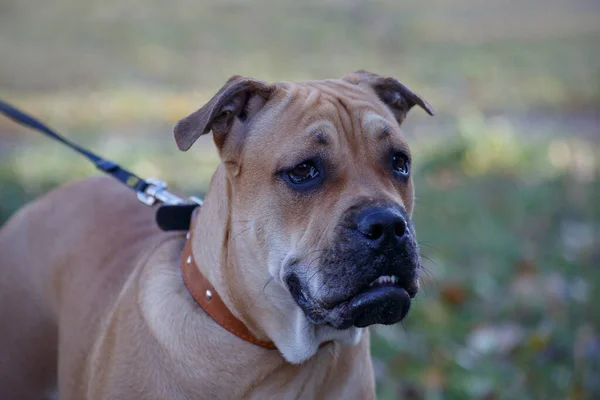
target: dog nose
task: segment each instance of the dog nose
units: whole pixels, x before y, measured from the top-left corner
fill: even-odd
[[[399,243],[405,237],[407,230],[407,224],[405,219],[401,212],[396,208],[384,207],[369,207],[360,212],[357,219],[357,229],[371,244],[377,247],[388,244],[393,246]]]

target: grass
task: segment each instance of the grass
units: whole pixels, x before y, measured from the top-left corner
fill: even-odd
[[[291,80],[336,77],[361,67],[396,76],[432,102],[439,114],[431,120],[414,111],[405,126],[415,158],[416,210],[414,215],[426,270],[422,290],[403,326],[374,328],[372,347],[380,399],[600,399],[600,315],[595,308],[600,300],[600,153],[598,109],[600,97],[600,8],[587,0],[528,0],[517,3],[476,0],[441,1],[309,2],[177,1],[106,0],[102,2],[59,0],[42,13],[31,1],[0,3],[0,53],[6,55],[0,64],[0,97],[23,107],[82,144],[144,176],[160,177],[184,194],[202,194],[218,159],[208,136],[186,154],[177,151],[170,133],[172,123],[204,103],[230,74],[243,74],[270,80]],[[19,207],[64,182],[98,173],[70,150],[0,119],[0,224]]]

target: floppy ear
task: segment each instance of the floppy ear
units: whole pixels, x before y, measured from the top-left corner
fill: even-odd
[[[221,148],[227,135],[236,123],[245,123],[265,102],[275,89],[274,85],[255,79],[238,76],[232,76],[209,102],[198,110],[177,123],[174,128],[174,135],[178,148],[183,151],[188,150],[200,135],[213,131],[215,143]],[[261,101],[257,102],[253,100],[257,95]]]
[[[347,75],[341,79],[357,85],[364,85],[372,88],[383,103],[385,103],[392,111],[398,123],[402,123],[408,112],[413,106],[418,105],[430,115],[434,116],[434,110],[427,102],[393,77],[386,77],[366,71],[362,70]]]

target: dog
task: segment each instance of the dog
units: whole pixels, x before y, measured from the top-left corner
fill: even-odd
[[[275,84],[239,76],[232,77],[205,106],[178,122],[173,131],[178,148],[187,151],[200,136],[211,132],[221,160],[212,178],[203,206],[196,213],[188,233],[159,231],[154,221],[155,209],[141,205],[130,190],[111,178],[94,178],[65,185],[19,210],[0,230],[0,399],[58,398],[67,400],[96,399],[189,399],[284,398],[371,399],[375,397],[374,373],[370,356],[368,325],[397,323],[405,317],[419,288],[420,256],[411,217],[414,205],[410,150],[400,128],[409,110],[416,104],[433,116],[432,106],[394,78],[359,70],[340,79]],[[221,305],[213,316],[209,303]]]

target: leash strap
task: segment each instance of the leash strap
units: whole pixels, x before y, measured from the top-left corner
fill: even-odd
[[[0,100],[0,112],[9,118],[21,125],[26,126],[44,134],[64,144],[90,160],[98,169],[112,176],[127,186],[139,193],[144,193],[150,184],[145,180],[124,169],[112,161],[106,160],[74,143],[63,137],[35,118]]]
[[[35,118],[0,100],[0,112],[17,123],[35,130],[69,147],[85,157],[90,161],[100,170],[116,179],[136,192],[139,201],[149,206],[159,203],[164,204],[157,210],[156,221],[162,230],[169,231],[189,230],[191,215],[195,208],[202,205],[202,200],[194,197],[185,200],[167,191],[167,183],[151,178],[145,180],[130,172],[113,162],[105,159],[85,149],[63,137]]]

